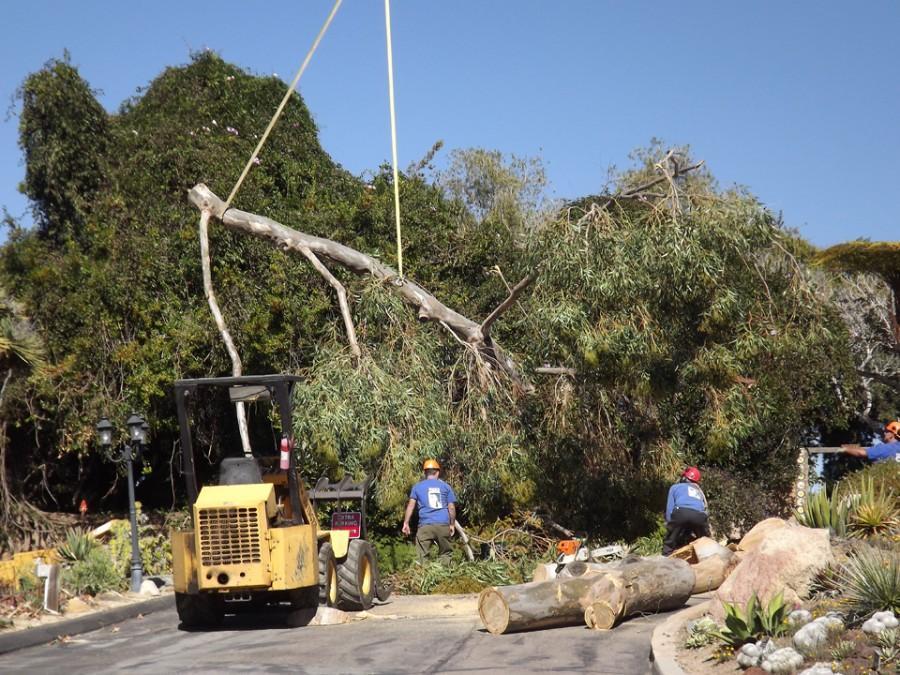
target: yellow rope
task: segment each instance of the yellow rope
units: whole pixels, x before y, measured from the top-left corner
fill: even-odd
[[[342,0],[336,0],[332,9],[294,78],[264,133],[243,170],[238,180],[227,199],[223,211],[227,210],[257,157],[288,101],[324,35],[341,5]]]
[[[390,0],[385,0],[385,15],[388,69],[388,79],[390,114],[392,151],[394,199],[397,247],[398,273],[400,278],[403,278],[403,270],[399,186],[396,122],[394,96],[391,28],[390,11]]]

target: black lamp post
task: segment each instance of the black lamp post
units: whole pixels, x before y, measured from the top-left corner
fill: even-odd
[[[139,537],[136,514],[133,463],[140,451],[142,445],[146,444],[150,427],[143,418],[133,412],[126,422],[128,430],[128,440],[122,444],[121,459],[125,462],[129,495],[129,510],[132,546],[131,573],[131,590],[136,593],[140,591],[142,580],[142,564],[139,546]],[[100,445],[104,447],[111,447],[113,443],[113,435],[114,427],[105,416],[96,426]]]

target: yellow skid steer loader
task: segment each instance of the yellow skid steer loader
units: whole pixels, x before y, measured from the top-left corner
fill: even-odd
[[[191,529],[172,531],[173,572],[178,617],[185,627],[217,625],[224,615],[263,605],[288,604],[295,609],[313,607],[320,603],[348,610],[369,609],[377,597],[384,601],[391,592],[381,585],[375,549],[365,538],[365,501],[368,482],[332,484],[322,478],[311,493],[305,489],[293,449],[290,392],[299,377],[290,374],[177,380],[175,390],[183,457],[182,468],[192,515]],[[277,448],[254,449],[252,456],[226,457],[220,461],[217,484],[198,488],[189,412],[189,404],[205,388],[227,388],[232,402],[272,401],[276,404],[283,435]],[[320,530],[313,500],[349,500],[362,500],[356,528]]]

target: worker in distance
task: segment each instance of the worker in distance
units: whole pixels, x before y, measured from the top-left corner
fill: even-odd
[[[449,563],[452,550],[452,540],[456,519],[456,496],[452,488],[440,478],[441,467],[437,459],[427,459],[423,464],[424,479],[415,484],[411,490],[405,512],[402,528],[403,535],[411,535],[410,520],[415,510],[418,509],[418,525],[415,539],[419,562],[425,562],[432,544],[437,542],[440,561]]]

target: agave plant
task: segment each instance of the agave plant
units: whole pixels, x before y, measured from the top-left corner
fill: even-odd
[[[808,496],[810,497],[805,501],[803,508],[795,512],[795,516],[802,525],[813,528],[829,529],[835,536],[842,537],[847,536],[850,510],[855,500],[849,497],[840,497],[837,490],[833,490],[830,499],[824,489]]]
[[[66,535],[66,541],[57,548],[59,554],[62,559],[68,562],[77,562],[86,560],[91,552],[97,545],[96,541],[86,532],[80,530],[68,529]]]
[[[868,478],[861,483],[857,501],[850,514],[850,532],[852,536],[866,538],[891,534],[896,531],[900,522],[900,512],[895,495],[881,483],[876,484],[872,478]]]
[[[862,618],[879,611],[900,612],[900,553],[896,550],[883,550],[870,547],[862,550],[845,564],[841,576],[844,590],[843,601],[854,617]]]

